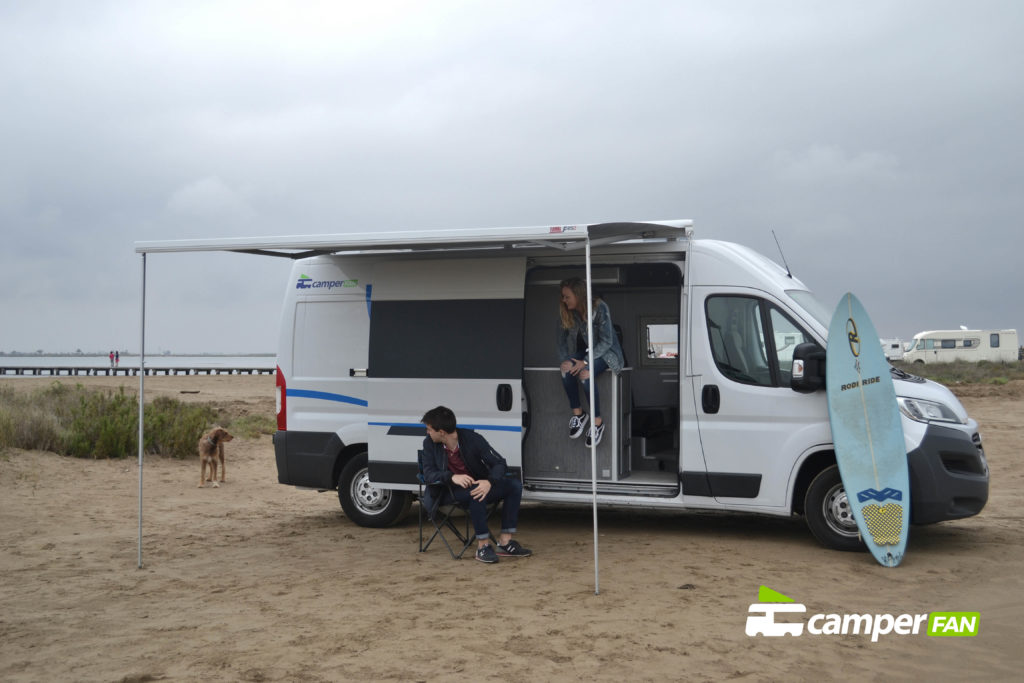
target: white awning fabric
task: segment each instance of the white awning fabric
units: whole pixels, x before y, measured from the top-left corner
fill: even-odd
[[[155,253],[213,251],[230,251],[299,259],[321,254],[449,249],[467,250],[520,249],[545,247],[563,250],[581,249],[588,238],[592,246],[641,239],[687,239],[692,233],[692,220],[670,220],[646,222],[619,222],[595,224],[501,228],[395,231],[266,237],[222,238],[135,242],[135,251],[142,254]]]

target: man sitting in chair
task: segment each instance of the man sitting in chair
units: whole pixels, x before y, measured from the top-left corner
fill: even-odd
[[[511,538],[516,530],[523,486],[518,479],[506,476],[506,460],[489,445],[486,439],[473,431],[456,429],[456,417],[450,408],[439,406],[425,413],[421,421],[426,425],[427,437],[424,442],[423,476],[427,484],[448,483],[450,494],[456,503],[466,506],[473,523],[478,544],[476,559],[485,563],[497,563],[500,557],[526,557],[533,553]],[[502,500],[501,527],[497,548],[492,547],[490,531],[487,522],[487,505]],[[441,500],[448,504],[452,500]]]

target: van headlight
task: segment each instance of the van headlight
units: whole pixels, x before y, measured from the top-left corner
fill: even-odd
[[[902,413],[911,420],[927,423],[932,422],[945,422],[963,424],[951,408],[941,403],[906,397],[897,397],[899,408]]]

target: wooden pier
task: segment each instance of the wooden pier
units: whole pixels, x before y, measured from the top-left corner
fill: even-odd
[[[23,367],[0,366],[0,376],[70,376],[75,375],[98,376],[130,375],[137,376],[140,372],[140,368],[127,366],[121,367],[96,366],[92,367],[81,367],[45,365],[41,366]],[[218,368],[202,367],[180,367],[150,366],[146,365],[144,375],[218,375],[225,374],[229,375],[246,374],[274,374],[276,369],[268,368],[238,367],[222,367]]]

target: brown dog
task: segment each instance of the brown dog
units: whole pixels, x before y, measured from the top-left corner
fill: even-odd
[[[221,427],[214,427],[200,438],[198,448],[201,464],[201,475],[198,487],[204,487],[206,481],[212,481],[214,487],[219,487],[217,480],[218,458],[221,470],[219,482],[224,482],[226,471],[224,460],[224,442],[231,441],[234,437]],[[210,479],[205,478],[207,465],[210,469]]]

